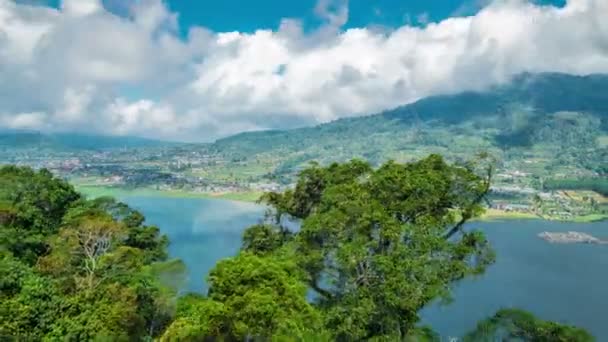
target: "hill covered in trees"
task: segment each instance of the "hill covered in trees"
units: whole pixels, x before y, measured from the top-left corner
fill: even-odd
[[[167,239],[157,227],[147,225],[142,214],[110,198],[88,200],[76,192],[69,184],[46,171],[10,166],[0,168],[0,339],[8,341],[73,340],[150,341],[242,341],[246,340],[315,341],[435,341],[439,338],[430,327],[420,326],[418,312],[435,299],[449,298],[453,283],[484,271],[496,258],[482,232],[468,229],[464,223],[482,213],[481,203],[488,191],[494,165],[484,156],[461,166],[447,163],[440,156],[432,155],[417,162],[402,164],[390,161],[377,168],[358,160],[327,166],[312,165],[300,173],[295,189],[279,193],[267,193],[262,199],[271,209],[263,224],[252,226],[245,231],[241,251],[234,257],[219,261],[208,277],[208,294],[181,294],[184,264],[167,256]],[[544,321],[517,309],[507,309],[480,323],[477,329],[463,338],[467,341],[487,341],[513,338],[526,341],[593,341],[593,337],[579,328]],[[286,220],[299,222],[298,231],[285,226]]]
[[[408,161],[420,158],[430,153],[440,153],[451,159],[467,158],[481,150],[490,151],[500,159],[508,161],[531,157],[544,160],[542,167],[554,172],[567,164],[582,169],[605,174],[608,160],[608,75],[575,76],[563,74],[521,74],[505,84],[481,91],[444,95],[425,98],[413,103],[374,115],[343,119],[313,127],[282,131],[267,131],[244,133],[219,140],[209,147],[212,152],[244,158],[254,156],[259,159],[276,160],[278,173],[303,167],[310,159],[323,162],[344,161],[354,157],[363,158],[377,164],[390,159]]]

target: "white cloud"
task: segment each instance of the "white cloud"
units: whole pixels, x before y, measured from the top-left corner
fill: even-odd
[[[120,98],[108,105],[104,110],[109,120],[113,132],[119,134],[131,134],[129,133],[144,134],[150,130],[159,130],[159,136],[179,135],[180,122],[170,107],[165,105],[159,104],[149,100],[141,100],[130,103]]]
[[[32,112],[30,113],[16,113],[4,114],[0,113],[0,127],[6,127],[10,129],[26,129],[34,127],[41,127],[44,123],[45,113],[39,112]]]
[[[129,16],[119,17],[104,9],[99,0],[64,0],[59,10],[23,5],[7,0],[0,0],[0,127],[93,131],[112,134],[130,134],[184,140],[207,140],[244,130],[295,126],[329,121],[340,117],[372,113],[434,94],[483,88],[524,71],[552,71],[582,74],[608,71],[608,1],[602,0],[569,0],[565,7],[538,6],[522,0],[496,0],[472,16],[450,18],[437,23],[429,22],[423,27],[404,26],[390,31],[367,28],[341,29],[348,19],[347,1],[341,0],[320,0],[314,12],[327,23],[313,33],[304,33],[300,20],[286,17],[276,31],[260,30],[252,33],[211,31],[202,27],[192,27],[185,38],[178,36],[178,13],[171,13],[160,0],[141,0],[131,7]]]
[[[100,0],[63,0],[61,8],[66,15],[79,16],[85,16],[104,10]]]

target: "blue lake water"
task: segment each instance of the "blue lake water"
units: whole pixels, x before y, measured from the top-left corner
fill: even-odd
[[[608,341],[608,250],[608,245],[555,245],[538,238],[537,234],[543,231],[583,231],[600,238],[608,239],[608,221],[590,224],[560,223],[532,220],[523,221],[478,222],[468,225],[484,231],[496,250],[497,262],[478,278],[465,280],[455,286],[453,303],[444,306],[434,305],[422,311],[423,321],[444,336],[460,336],[474,327],[477,321],[492,314],[502,307],[518,307],[528,310],[545,319],[573,324],[586,328],[601,341]],[[148,223],[158,225],[171,239],[170,254],[183,260],[189,268],[189,290],[194,291],[206,291],[204,278],[219,259],[234,255],[240,248],[242,230],[262,219],[265,208],[254,204],[220,200],[167,198],[159,197],[125,197],[120,199],[145,213]]]

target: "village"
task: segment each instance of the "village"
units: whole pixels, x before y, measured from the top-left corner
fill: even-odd
[[[119,189],[147,189],[164,192],[178,192],[188,194],[260,194],[264,192],[281,191],[292,187],[297,171],[278,172],[272,160],[258,158],[251,161],[186,146],[176,147],[149,148],[94,151],[89,150],[62,152],[21,151],[17,154],[1,156],[12,163],[40,168],[45,168],[79,186]],[[594,191],[578,190],[554,190],[543,187],[543,177],[521,170],[526,166],[531,167],[529,163],[503,163],[494,176],[491,190],[486,203],[488,209],[502,217],[534,217],[553,220],[569,221],[584,218],[592,220],[608,217],[608,198]]]

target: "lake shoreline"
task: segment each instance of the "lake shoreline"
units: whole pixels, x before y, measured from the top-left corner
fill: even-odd
[[[263,193],[258,191],[236,192],[215,193],[213,192],[197,192],[174,190],[160,190],[149,188],[138,188],[130,189],[118,187],[114,187],[93,185],[81,185],[73,184],[77,191],[88,197],[93,198],[107,196],[115,197],[130,196],[153,197],[159,196],[173,198],[189,198],[216,199],[237,201],[253,203],[257,201]]]
[[[73,184],[76,189],[87,197],[96,197],[109,196],[113,197],[132,196],[152,197],[159,196],[173,198],[190,198],[213,199],[237,201],[255,203],[263,193],[259,191],[227,192],[223,193],[201,192],[197,192],[174,190],[159,190],[151,188],[139,188],[131,189],[98,185],[83,185]],[[557,222],[590,223],[608,220],[608,215],[596,214],[580,216],[576,216],[568,220],[561,220],[544,217],[530,213],[492,209],[487,209],[485,213],[478,217],[470,221],[477,221],[486,222],[506,220],[539,220]]]
[[[487,209],[486,212],[479,217],[472,220],[473,221],[489,221],[512,220],[540,220],[554,222],[586,223],[600,222],[603,221],[608,220],[608,215],[600,214],[594,214],[578,216],[575,216],[571,219],[567,220],[553,219],[555,218],[541,216],[530,213],[517,212],[492,209]]]

